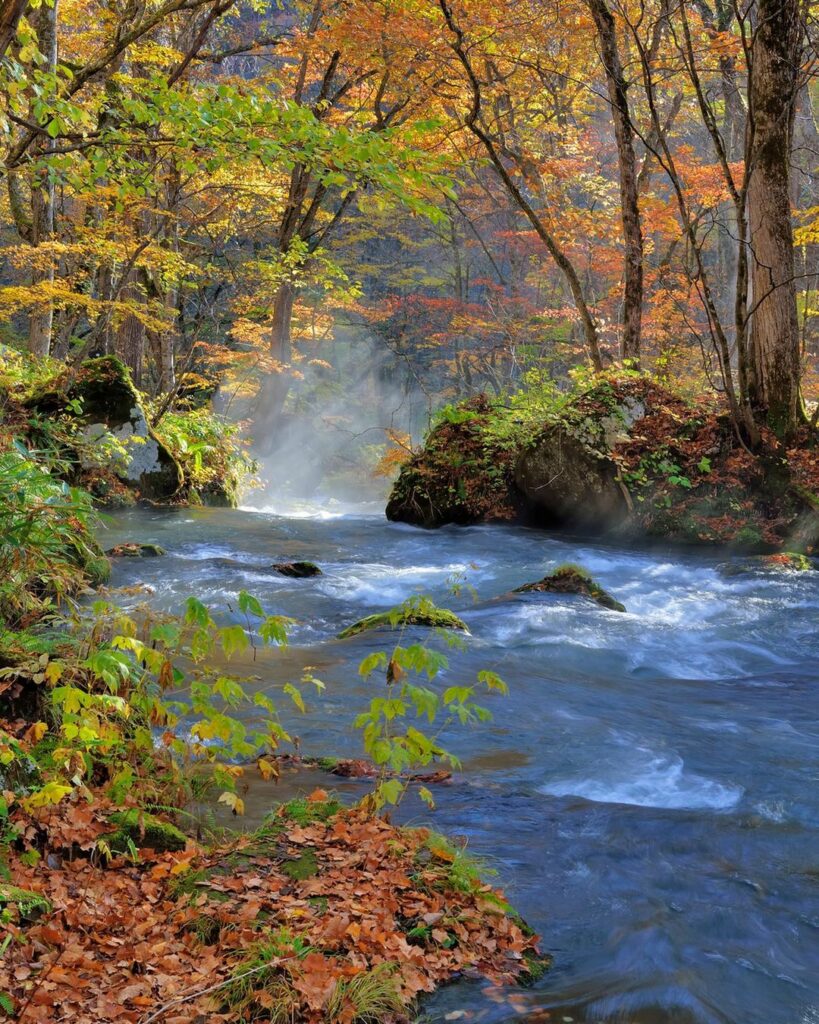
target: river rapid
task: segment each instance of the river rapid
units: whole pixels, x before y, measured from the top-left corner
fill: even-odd
[[[351,721],[373,690],[356,675],[361,657],[388,646],[389,635],[379,631],[341,642],[333,638],[346,624],[421,592],[460,613],[470,628],[466,652],[452,654],[446,681],[467,680],[483,667],[497,671],[510,686],[509,697],[491,696],[492,723],[447,737],[464,765],[463,777],[434,791],[439,808],[431,814],[410,800],[403,816],[467,838],[468,849],[498,870],[497,881],[554,955],[554,967],[533,989],[505,991],[467,981],[440,991],[422,1007],[430,1020],[629,1022],[633,1024],[819,1024],[819,572],[725,577],[716,568],[726,557],[717,553],[627,550],[515,527],[447,528],[430,533],[385,521],[380,511],[332,506],[273,511],[193,509],[124,512],[111,517],[102,539],[106,547],[124,540],[159,543],[169,551],[165,558],[117,561],[113,584],[148,584],[155,605],[176,610],[190,593],[217,607],[245,588],[273,612],[296,618],[289,650],[261,653],[252,669],[271,693],[309,664],[328,687],[303,719],[287,721],[300,733],[304,753],[344,756],[361,754]],[[580,563],[629,610],[626,614],[607,611],[578,597],[508,594],[566,561]],[[289,579],[262,571],[272,561],[313,559],[325,573],[313,579]],[[259,816],[272,799],[268,788],[249,808]],[[454,579],[467,582],[456,597],[449,591]]]

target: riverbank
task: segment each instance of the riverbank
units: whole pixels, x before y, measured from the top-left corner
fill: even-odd
[[[11,996],[19,1018],[53,1022],[69,1014],[74,1021],[162,1021],[179,1024],[202,1014],[212,1021],[301,1019],[306,1022],[401,1021],[418,996],[467,972],[504,982],[520,981],[546,969],[532,936],[512,913],[502,894],[480,881],[476,865],[463,852],[429,830],[401,828],[336,803],[322,790],[281,806],[256,831],[223,835],[210,843],[183,838],[133,810],[126,856],[114,854],[111,818],[124,813],[98,792],[92,803],[71,801],[27,815],[12,813],[6,827],[20,832],[8,866],[17,893],[9,900],[6,883],[0,884],[11,942],[0,968],[0,990]],[[168,837],[174,849],[158,851]]]
[[[308,1022],[407,1021],[417,996],[468,973],[505,983],[525,980],[547,968],[533,936],[500,893],[483,882],[477,865],[462,849],[426,829],[393,826],[376,812],[399,802],[411,783],[425,796],[424,779],[403,778],[402,770],[431,765],[447,752],[408,722],[406,734],[377,731],[383,699],[370,702],[375,746],[364,737],[364,749],[377,765],[369,790],[353,808],[343,808],[322,791],[282,806],[251,833],[215,826],[205,807],[215,801],[242,817],[244,775],[276,779],[278,747],[295,743],[279,720],[281,699],[305,712],[304,691],[324,687],[309,671],[291,683],[285,664],[271,672],[266,693],[254,689],[252,676],[230,670],[231,659],[285,647],[291,622],[240,587],[225,609],[211,611],[194,590],[172,614],[150,606],[125,611],[113,602],[150,594],[139,586],[97,595],[93,605],[74,611],[69,600],[94,584],[82,551],[109,566],[93,533],[102,529],[87,495],[62,483],[22,449],[10,448],[0,465],[1,489],[16,500],[0,505],[4,589],[0,721],[0,916],[3,927],[0,1008],[13,1019],[53,1021],[68,1013],[76,1022],[186,1020],[201,1010],[214,1020],[277,1019],[277,1013]],[[405,653],[399,638],[390,650],[385,693],[397,682],[394,700],[414,699],[410,676],[423,670],[428,685],[447,661],[418,644]],[[466,723],[478,720],[469,686],[440,703]],[[388,662],[385,651],[358,669],[364,676]],[[437,697],[427,689],[422,711],[433,722]],[[161,546],[145,544],[157,563],[166,557]]]
[[[545,528],[566,527],[619,541],[654,539],[673,543],[717,545],[758,552],[788,550],[811,553],[819,542],[819,450],[808,425],[787,447],[765,432],[760,450],[752,452],[744,446],[717,397],[678,394],[649,376],[620,370],[578,379],[571,390],[559,393],[551,382],[535,381],[505,401],[479,397],[444,409],[422,447],[403,465],[387,505],[388,518],[431,528],[449,523],[518,522]]]

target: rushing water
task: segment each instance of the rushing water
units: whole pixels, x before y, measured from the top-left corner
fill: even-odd
[[[467,837],[469,850],[493,864],[509,896],[555,956],[553,969],[534,989],[509,993],[466,982],[442,991],[424,1007],[433,1020],[627,1022],[643,1024],[819,1024],[819,573],[722,577],[716,554],[621,550],[517,528],[481,527],[426,532],[385,522],[380,515],[294,509],[287,515],[229,510],[134,512],[114,516],[104,541],[157,541],[169,550],[164,559],[119,562],[114,582],[150,584],[163,607],[175,607],[190,592],[215,605],[246,588],[271,610],[297,618],[289,651],[261,654],[253,668],[263,686],[297,677],[306,663],[328,684],[326,694],[298,724],[305,752],[348,756],[359,752],[350,722],[368,695],[355,670],[362,655],[387,645],[383,631],[342,642],[333,638],[345,624],[422,591],[461,613],[472,631],[464,654],[452,656],[448,677],[454,681],[491,667],[510,684],[509,698],[492,697],[493,724],[449,738],[464,763],[463,779],[436,790],[435,828]],[[550,595],[509,596],[508,591],[566,561],[581,563],[629,609],[627,614],[609,612],[579,598]],[[262,571],[271,561],[313,559],[325,570],[321,577],[294,581]],[[454,576],[470,585],[454,598],[449,590]],[[420,807],[409,805],[409,816],[426,817]]]

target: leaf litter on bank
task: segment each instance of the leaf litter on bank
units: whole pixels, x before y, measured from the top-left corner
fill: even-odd
[[[483,976],[497,983],[510,983],[526,974],[536,952],[536,937],[527,935],[499,892],[478,881],[464,888],[449,881],[450,861],[431,855],[429,830],[401,828],[353,809],[327,812],[326,793],[317,791],[309,813],[290,820],[285,809],[256,830],[209,850],[190,839],[185,850],[161,853],[141,848],[138,858],[117,858],[109,863],[99,853],[99,841],[110,829],[111,806],[103,797],[90,804],[75,798],[12,820],[22,833],[8,865],[13,883],[49,898],[55,912],[29,926],[23,921],[9,923],[12,942],[0,966],[0,990],[11,994],[18,1021],[83,1024],[117,1022],[179,1024],[200,1019],[211,1022],[274,1021],[285,1002],[294,1020],[353,1022],[363,1001],[385,1021],[401,1021],[416,997],[460,976]],[[286,867],[308,855],[316,869],[296,878]]]

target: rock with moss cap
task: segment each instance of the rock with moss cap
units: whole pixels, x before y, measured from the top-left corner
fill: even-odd
[[[122,447],[123,453],[114,459],[116,476],[130,487],[137,490],[141,498],[158,501],[168,500],[178,492],[183,482],[182,471],[173,456],[152,430],[127,367],[114,355],[84,361],[74,372],[66,371],[29,399],[26,405],[38,413],[48,416],[60,414],[69,409],[80,425],[84,442],[79,453],[82,469],[92,476],[95,469],[105,470],[111,465],[111,455],[102,445],[99,457],[94,454],[95,444],[110,436]]]
[[[126,542],[115,546],[105,551],[107,556],[120,558],[124,557],[139,558],[146,558],[163,556],[167,553],[160,545],[149,543]]]
[[[816,569],[816,564],[809,556],[796,552],[777,552],[775,553],[749,556],[739,560],[725,563],[718,566],[720,574],[728,577],[762,572],[769,573],[790,573],[810,571]]]
[[[370,630],[384,627],[394,629],[406,626],[419,626],[468,632],[466,624],[457,616],[449,610],[438,608],[431,604],[417,604],[410,607],[374,614],[361,619],[346,628],[338,634],[338,639],[346,639]]]
[[[626,607],[594,581],[588,572],[580,566],[568,564],[559,567],[539,581],[527,584],[515,589],[514,593],[542,593],[573,594],[587,598],[607,609],[620,612],[626,612]]]
[[[174,825],[138,808],[131,808],[111,814],[109,820],[116,830],[103,838],[113,853],[127,853],[131,844],[137,848],[148,848],[158,852],[179,851],[184,849],[187,844],[187,837]]]

